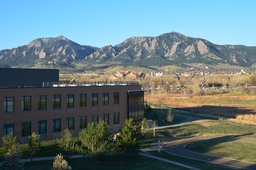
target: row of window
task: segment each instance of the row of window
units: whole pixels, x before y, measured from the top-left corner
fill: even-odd
[[[32,127],[32,123],[30,122],[23,122],[22,125],[22,137],[30,136],[31,135]],[[41,120],[39,121],[38,122],[38,133],[42,135],[43,134],[47,134],[47,120]],[[55,132],[60,132],[62,128],[61,121],[61,119],[53,119],[53,124],[52,131]],[[4,125],[4,131],[5,135],[7,135],[14,134],[15,126],[14,124],[8,124]],[[75,129],[75,118],[73,117],[68,117],[66,120],[68,129],[73,130]],[[80,129],[83,129],[87,127],[87,116],[81,116],[79,125]],[[113,122],[115,124],[119,124],[120,122],[120,113],[118,112],[116,113],[114,113]],[[102,120],[109,124],[109,115],[110,114],[107,113],[103,114]],[[91,117],[92,122],[98,123],[99,121],[99,115],[92,115],[92,119]]]
[[[15,104],[15,97],[11,96],[12,97],[5,97],[4,100],[4,112],[14,112]],[[29,96],[22,96],[21,99],[21,110],[24,111],[31,111],[32,106],[31,102],[33,97]],[[45,95],[40,95],[39,97],[38,95],[37,106],[38,110],[46,110],[47,108],[47,96]],[[52,107],[55,109],[59,109],[62,107],[61,104],[61,95],[53,95],[52,100]],[[75,106],[75,95],[73,94],[68,94],[66,97],[67,108],[74,108]],[[91,96],[91,105],[94,106],[98,106],[99,102],[99,97],[98,93],[92,93]],[[80,94],[80,99],[79,103],[80,107],[86,107],[87,105],[87,95],[85,92],[84,94]],[[109,93],[103,93],[103,105],[109,105]],[[113,103],[115,104],[119,104],[119,92],[114,92],[113,97]]]

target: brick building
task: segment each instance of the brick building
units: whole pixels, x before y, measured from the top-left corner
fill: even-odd
[[[121,127],[125,119],[133,117],[136,120],[141,120],[144,113],[144,93],[141,89],[140,85],[136,83],[97,84],[66,84],[49,82],[44,77],[41,81],[41,85],[36,84],[29,86],[28,85],[24,86],[20,84],[16,88],[11,84],[5,84],[5,86],[0,88],[0,137],[9,134],[13,134],[22,142],[26,142],[28,136],[33,132],[39,133],[43,139],[54,139],[59,137],[61,131],[67,128],[72,132],[74,136],[77,136],[80,130],[86,128],[88,122],[97,122],[100,120],[104,120],[108,125],[110,130],[114,131],[118,131]],[[23,74],[35,74],[36,69],[30,69],[30,71]],[[49,73],[48,69],[44,70]],[[36,79],[40,81],[40,77]]]

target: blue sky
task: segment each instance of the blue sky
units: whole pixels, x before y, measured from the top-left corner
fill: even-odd
[[[36,0],[1,0],[0,5],[0,49],[12,48],[20,45],[24,45],[37,38],[44,37],[53,37],[62,35],[82,45],[91,45],[99,47],[111,44],[115,45],[132,36],[156,36],[165,33],[175,31],[193,37],[198,37],[206,39],[217,44],[242,44],[250,46],[256,46],[256,0]]]

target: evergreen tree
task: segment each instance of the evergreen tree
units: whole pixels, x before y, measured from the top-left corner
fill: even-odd
[[[130,119],[125,121],[123,126],[116,140],[116,152],[119,153],[123,154],[130,155],[136,154],[139,150],[139,141],[141,137],[141,133],[140,128],[138,125],[137,126],[133,120],[134,119]]]
[[[105,153],[109,151],[110,139],[110,134],[107,127],[106,123],[103,121],[101,121],[97,124],[93,122],[89,123],[86,129],[85,129],[79,133],[79,139],[81,142],[83,148],[87,148],[89,153],[92,154],[101,154]]]

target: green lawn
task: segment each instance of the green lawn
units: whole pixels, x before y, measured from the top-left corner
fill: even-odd
[[[207,153],[215,155],[233,158],[240,160],[243,160],[251,162],[256,162],[256,152],[254,152],[256,149],[256,126],[251,126],[234,123],[228,121],[222,120],[208,120],[207,125],[201,124],[196,124],[186,125],[179,127],[157,130],[156,134],[156,138],[162,141],[166,139],[169,140],[173,137],[182,137],[187,138],[200,135],[216,135],[216,138],[208,140],[193,143],[188,145],[188,148],[194,151],[198,152]],[[225,137],[218,137],[218,135],[225,135]],[[175,138],[172,139],[175,140]]]
[[[256,147],[256,143],[250,142],[244,142],[233,140],[232,141],[226,140],[211,140],[207,141],[199,142],[192,143],[188,145],[187,146],[188,149],[198,152],[210,154],[227,157],[233,158],[235,159],[247,161],[256,163],[256,151],[255,153]]]
[[[104,160],[105,161],[100,161],[94,158],[74,159],[68,161],[70,166],[72,167],[72,170],[149,170],[153,169],[160,170],[180,170],[185,169],[168,163],[167,163],[149,158],[139,156],[136,157],[128,159],[117,157],[109,157]],[[52,166],[52,161],[43,161],[41,162],[33,162],[25,164],[25,170],[50,170]]]

